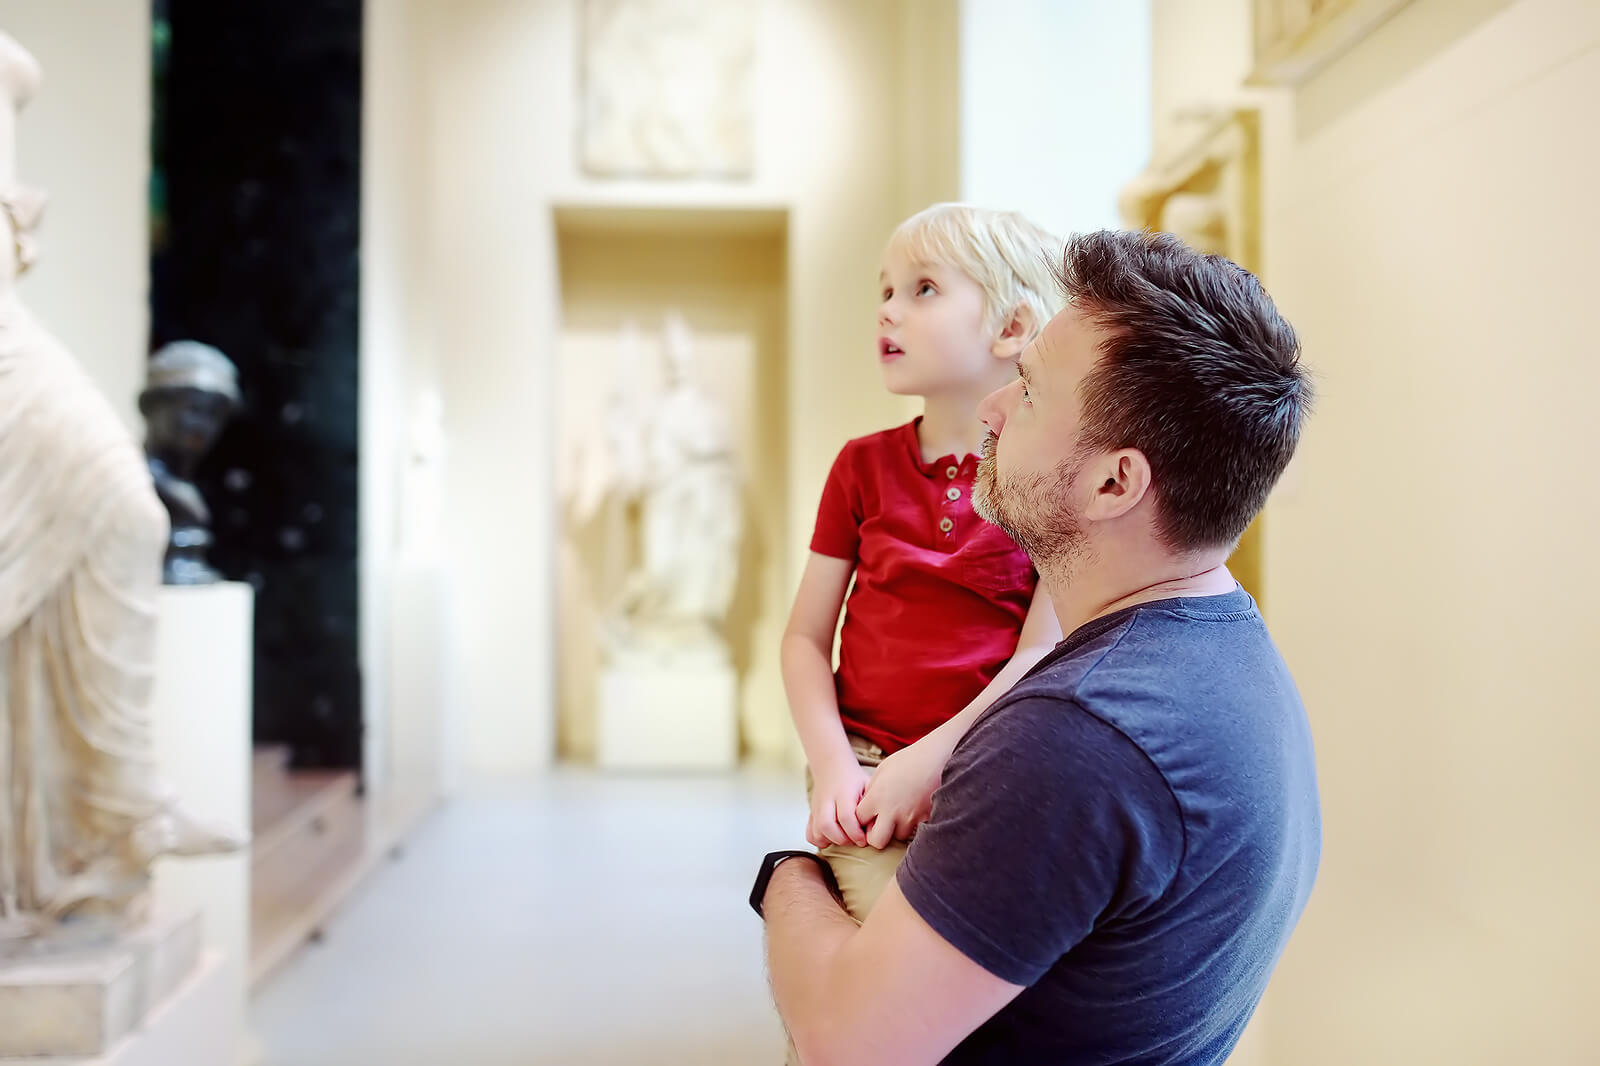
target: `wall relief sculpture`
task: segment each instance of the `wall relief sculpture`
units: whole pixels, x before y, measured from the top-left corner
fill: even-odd
[[[752,174],[754,153],[753,86],[757,5],[746,0],[584,0],[582,6],[579,159],[583,172],[600,177],[678,178],[747,178]]]

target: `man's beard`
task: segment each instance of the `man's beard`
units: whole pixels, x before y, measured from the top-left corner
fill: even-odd
[[[1049,474],[1011,475],[1002,479],[997,469],[995,451],[997,436],[990,432],[983,444],[971,499],[974,512],[1006,533],[1030,558],[1036,568],[1068,569],[1084,549],[1084,531],[1077,515],[1069,507],[1081,462],[1074,454]]]

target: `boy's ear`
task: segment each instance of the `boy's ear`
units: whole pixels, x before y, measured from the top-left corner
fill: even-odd
[[[997,358],[1011,360],[1018,358],[1026,347],[1029,338],[1033,332],[1033,314],[1027,306],[1019,303],[1009,313],[992,347],[992,352]]]

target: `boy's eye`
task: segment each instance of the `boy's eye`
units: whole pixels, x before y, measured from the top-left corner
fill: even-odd
[[[918,290],[918,295],[925,295],[931,292],[935,291],[932,283],[928,281],[924,281],[920,283]]]
[[[888,301],[893,296],[893,290],[889,288],[882,289],[881,297],[882,301]]]

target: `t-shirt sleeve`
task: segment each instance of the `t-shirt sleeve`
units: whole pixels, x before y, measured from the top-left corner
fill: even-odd
[[[810,547],[813,552],[835,558],[856,561],[860,541],[860,527],[864,517],[859,483],[854,470],[852,445],[847,445],[836,458],[826,480],[818,512]]]
[[[1099,923],[1134,916],[1158,900],[1170,885],[1183,855],[1183,827],[1177,804],[1164,779],[1131,739],[1074,703],[1047,697],[1025,697],[999,707],[979,720],[953,752],[927,822],[920,828],[899,871],[898,884],[911,906],[944,939],[995,976],[1014,984],[1031,986]]]

